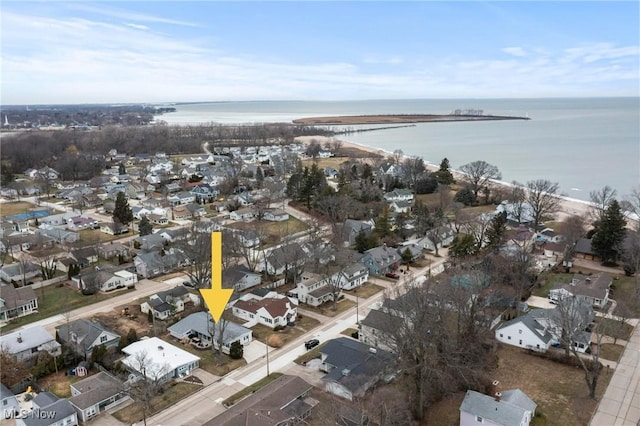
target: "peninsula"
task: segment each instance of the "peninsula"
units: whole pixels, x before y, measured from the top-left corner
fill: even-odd
[[[467,121],[509,120],[529,120],[529,117],[506,116],[485,115],[477,114],[454,114],[441,115],[435,114],[400,114],[378,115],[337,116],[315,117],[302,118],[293,120],[293,124],[309,125],[349,125],[372,124],[386,124],[436,122]]]

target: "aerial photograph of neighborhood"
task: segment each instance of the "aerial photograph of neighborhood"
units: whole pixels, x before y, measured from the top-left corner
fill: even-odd
[[[511,2],[478,1],[370,2],[174,1],[5,1],[0,6],[0,425],[15,426],[332,426],[542,426],[547,425],[640,426],[640,3],[633,1]]]

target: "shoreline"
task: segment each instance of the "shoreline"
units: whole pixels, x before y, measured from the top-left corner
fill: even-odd
[[[558,195],[560,202],[560,207],[556,214],[556,221],[562,221],[573,215],[578,215],[587,218],[592,204],[588,201],[578,199],[563,195]],[[307,145],[312,139],[317,141],[322,145],[328,141],[339,140],[343,147],[358,149],[374,155],[390,156],[394,153],[385,150],[340,139],[323,136],[303,136],[295,138],[295,140]],[[425,165],[428,170],[433,172],[439,170],[439,164],[435,164],[425,160]],[[496,185],[506,187],[512,187],[511,183],[504,181],[496,181],[492,180],[491,182]],[[450,169],[451,172],[457,180],[461,179],[464,174],[458,170]],[[628,225],[634,219],[627,217]],[[410,156],[404,155],[404,159]]]

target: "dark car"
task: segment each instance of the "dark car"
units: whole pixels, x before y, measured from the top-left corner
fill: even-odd
[[[312,339],[306,342],[305,343],[305,347],[308,351],[309,350],[319,345],[319,343],[320,343],[318,339]]]
[[[399,275],[393,272],[389,272],[385,274],[385,276],[390,278],[397,279],[399,278]]]
[[[193,287],[191,288],[195,287],[194,283],[190,281],[184,281],[182,284],[187,287]]]

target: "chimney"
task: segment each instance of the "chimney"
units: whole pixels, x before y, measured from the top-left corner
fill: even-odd
[[[489,390],[488,394],[492,396],[494,396],[498,391],[499,382],[498,380],[494,380],[489,386]]]
[[[20,336],[22,335],[18,335],[17,339],[18,343],[22,343],[23,341],[22,337]]]
[[[502,392],[496,392],[494,395],[494,397],[496,402],[500,402],[502,394],[500,393]]]

